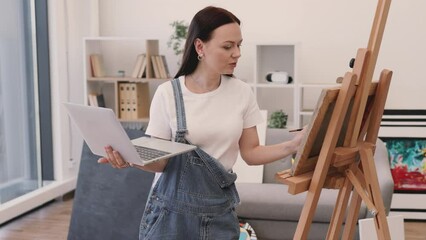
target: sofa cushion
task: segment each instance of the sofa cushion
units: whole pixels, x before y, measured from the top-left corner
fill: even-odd
[[[306,198],[306,192],[295,195],[288,194],[288,187],[283,184],[273,184],[241,183],[236,184],[242,203],[236,208],[238,216],[242,218],[285,221],[298,221]],[[329,222],[332,215],[337,197],[338,191],[329,189],[323,189],[319,201],[313,221],[314,222]],[[366,214],[366,207],[362,203],[359,215],[360,218],[365,218]]]

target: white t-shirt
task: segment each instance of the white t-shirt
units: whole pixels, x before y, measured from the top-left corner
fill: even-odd
[[[251,87],[247,84],[240,80],[226,76],[222,76],[220,86],[216,89],[210,92],[199,94],[194,93],[188,90],[185,85],[184,76],[180,76],[180,82],[183,96],[188,134],[187,132],[186,139],[197,146],[216,159],[228,170],[231,170],[237,159],[239,148],[239,142],[243,129],[252,127],[264,121],[261,115],[253,93]],[[146,134],[156,137],[166,139],[174,139],[177,128],[175,104],[173,90],[171,81],[162,84],[158,87],[151,103],[150,112],[150,120],[146,130]]]

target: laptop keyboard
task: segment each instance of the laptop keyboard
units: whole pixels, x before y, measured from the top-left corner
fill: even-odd
[[[164,156],[171,153],[159,150],[135,145],[136,146],[134,146],[140,157],[143,161],[148,161],[154,159],[158,157]]]

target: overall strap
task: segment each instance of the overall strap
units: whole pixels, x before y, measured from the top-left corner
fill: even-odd
[[[180,82],[178,78],[176,78],[171,81],[172,82],[173,90],[175,101],[176,112],[177,122],[177,128],[175,140],[177,142],[182,142],[182,143],[186,142],[185,137],[186,132],[187,134],[187,129],[186,122],[184,105]]]

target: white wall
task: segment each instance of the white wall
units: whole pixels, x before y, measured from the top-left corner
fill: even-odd
[[[349,71],[348,62],[354,57],[359,48],[366,48],[376,7],[378,1],[364,0],[353,1],[345,0],[325,0],[317,1],[307,0],[231,1],[221,0],[211,1],[187,0],[183,1],[169,0],[103,0],[99,2],[100,28],[100,36],[115,36],[153,38],[160,40],[160,52],[167,57],[172,73],[177,71],[176,59],[166,43],[173,30],[169,24],[175,20],[186,20],[188,23],[196,12],[207,5],[213,5],[226,8],[238,16],[242,22],[243,39],[243,55],[236,73],[241,79],[252,80],[254,73],[254,43],[277,43],[300,42],[300,53],[298,57],[299,81],[306,83],[334,83],[336,78]],[[386,108],[426,109],[426,101],[421,101],[426,89],[426,82],[421,71],[426,64],[426,16],[424,12],[426,8],[426,0],[393,0],[376,68],[375,79],[376,81],[382,68],[392,69],[394,73]]]

